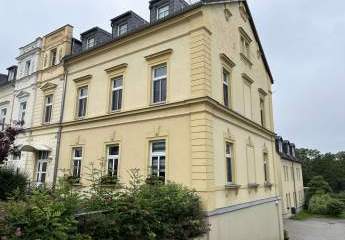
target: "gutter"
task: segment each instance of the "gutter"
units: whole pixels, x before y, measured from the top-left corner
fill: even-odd
[[[55,157],[55,161],[53,179],[53,188],[56,184],[57,180],[57,175],[59,163],[59,159],[61,142],[62,125],[64,109],[65,105],[66,88],[67,84],[67,79],[68,73],[66,69],[64,75],[63,91],[61,107],[61,112],[59,121],[58,125],[57,136],[57,141]]]

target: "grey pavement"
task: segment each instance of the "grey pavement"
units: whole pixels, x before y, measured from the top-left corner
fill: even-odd
[[[289,231],[290,240],[345,240],[345,220],[324,219],[314,218],[306,220],[303,221],[289,220],[284,220],[285,225],[285,229]]]

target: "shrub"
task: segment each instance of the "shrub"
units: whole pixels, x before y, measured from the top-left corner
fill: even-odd
[[[311,213],[316,214],[327,215],[328,213],[328,205],[332,199],[329,194],[316,194],[310,199],[309,204],[309,208],[308,208]]]
[[[340,216],[343,213],[345,209],[345,205],[339,200],[335,199],[331,199],[331,200],[328,204],[327,209],[328,215],[338,217],[336,216]]]
[[[0,167],[0,200],[6,200],[15,192],[24,194],[27,184],[27,180],[26,176],[22,174],[11,168],[4,167]]]
[[[306,193],[305,197],[305,201],[306,209],[309,209],[309,203],[312,197],[316,194],[327,194],[332,192],[332,190],[330,186],[327,181],[326,182],[322,176],[316,176],[309,182],[308,186],[308,190]]]

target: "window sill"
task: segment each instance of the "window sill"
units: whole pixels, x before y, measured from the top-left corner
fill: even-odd
[[[165,101],[161,102],[158,102],[149,104],[152,106],[159,106],[167,104],[167,102]]]
[[[254,183],[250,183],[249,185],[248,183],[248,188],[251,189],[257,189],[260,185],[261,184]]]
[[[241,186],[241,185],[230,183],[225,185],[225,189],[232,190],[239,190]]]

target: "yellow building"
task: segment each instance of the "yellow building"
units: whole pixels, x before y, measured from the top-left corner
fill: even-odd
[[[86,186],[91,164],[126,183],[129,177],[128,169],[140,168],[142,176],[153,174],[197,190],[202,197],[208,214],[211,231],[207,237],[213,240],[229,239],[244,240],[250,239],[263,240],[273,240],[282,239],[281,207],[279,202],[280,164],[276,154],[272,107],[272,96],[271,87],[273,80],[246,1],[205,1],[190,5],[181,0],[151,0],[150,5],[150,24],[131,11],[112,19],[112,39],[103,41],[109,34],[98,28],[91,29],[82,36],[83,51],[65,59],[66,83],[59,162],[59,177],[69,172],[82,186]]]
[[[295,145],[288,141],[284,141],[282,137],[276,137],[276,142],[277,158],[280,159],[281,169],[280,173],[281,175],[281,187],[280,187],[282,202],[283,217],[286,218],[290,217],[298,212],[303,209],[304,203],[304,188],[302,170],[302,164],[296,157],[296,152]]]
[[[25,156],[25,171],[33,182],[39,184],[46,184],[50,185],[54,183],[56,171],[56,160],[58,157],[57,152],[60,136],[61,111],[62,107],[65,77],[64,66],[62,61],[63,57],[71,54],[73,39],[73,27],[68,24],[48,34],[43,37],[38,65],[38,74],[37,83],[34,84],[35,93],[33,97],[31,128],[26,131],[29,136],[27,141],[21,145],[22,156]]]

